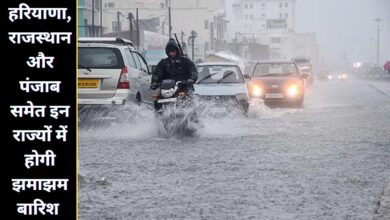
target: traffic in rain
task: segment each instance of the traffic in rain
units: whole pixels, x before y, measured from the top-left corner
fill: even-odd
[[[390,219],[390,4],[388,0],[196,0],[85,0],[78,3],[78,219],[372,219],[381,220]]]

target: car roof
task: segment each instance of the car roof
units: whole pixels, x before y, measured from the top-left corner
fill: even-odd
[[[124,38],[105,37],[80,37],[79,39],[78,37],[78,42],[91,43],[103,43],[121,45],[128,45],[133,46],[133,42]]]
[[[235,63],[229,62],[204,62],[206,63],[200,63],[196,65],[198,66],[239,66]]]
[[[120,45],[104,43],[86,42],[79,42],[78,45],[78,47],[98,47],[115,48],[121,48],[125,47],[126,48],[130,48],[131,51],[138,51],[135,48],[129,45]]]
[[[267,64],[280,63],[295,64],[295,62],[282,60],[281,61],[275,60],[271,60],[267,61],[261,61],[256,63],[263,64]]]

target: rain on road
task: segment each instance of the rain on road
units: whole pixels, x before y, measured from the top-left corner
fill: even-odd
[[[79,128],[79,219],[370,219],[374,216],[385,183],[389,181],[390,171],[390,97],[362,81],[352,80],[345,82],[319,82],[307,90],[304,109],[280,108],[268,108],[255,103],[247,119],[239,114],[229,115],[223,118],[202,117],[201,126],[196,137],[180,139],[176,138],[168,139],[158,136],[155,119],[151,111],[145,107],[131,106],[126,112],[118,112],[121,118],[129,117],[125,122],[101,128]]]

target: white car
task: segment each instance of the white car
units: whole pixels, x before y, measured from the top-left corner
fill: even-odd
[[[195,94],[199,96],[202,100],[211,100],[219,102],[233,101],[235,103],[246,113],[249,108],[249,101],[248,90],[245,82],[244,77],[238,65],[231,63],[203,63],[198,65],[199,74],[197,82],[194,84]]]
[[[125,105],[128,101],[143,102],[152,102],[152,94],[147,88],[150,83],[151,77],[147,64],[142,56],[132,46],[130,41],[120,38],[79,38],[78,42],[78,105]]]

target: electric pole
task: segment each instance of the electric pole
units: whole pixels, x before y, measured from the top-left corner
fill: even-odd
[[[241,56],[241,53],[239,53],[239,49],[238,36],[238,32],[236,32],[235,35],[235,45],[236,49],[235,47],[236,51],[236,55]]]
[[[162,25],[162,35],[165,35],[165,23],[163,20]]]
[[[196,36],[197,38],[197,33],[195,31],[191,31],[191,35],[188,39],[188,44],[191,45],[192,49],[192,60],[194,63],[194,47],[195,47],[194,43]]]
[[[121,30],[120,25],[120,18],[121,12],[117,11],[117,36],[120,37],[121,37],[120,34],[120,28]]]
[[[134,17],[132,13],[130,13],[128,14],[129,24],[129,38],[132,42],[133,40],[133,32],[134,28],[133,25],[133,21]]]
[[[374,63],[373,56],[373,42],[374,38],[372,37],[370,37],[369,40],[370,40],[369,49],[369,61],[370,63]]]
[[[92,0],[92,37],[95,37],[95,0]]]
[[[377,22],[377,55],[376,60],[377,66],[379,66],[380,58],[380,23],[382,20],[381,18],[377,18],[373,21]]]
[[[186,49],[186,43],[184,42],[184,38],[185,34],[182,30],[181,32],[181,41],[183,53],[185,53]]]
[[[100,3],[100,36],[99,34],[100,38],[103,34],[103,23],[102,25],[103,17],[103,0],[101,0]]]
[[[139,22],[139,10],[140,9],[136,8],[136,21],[137,35],[136,40],[137,38],[137,49],[139,49],[140,43],[140,37]]]
[[[168,26],[169,30],[169,38],[173,37],[172,36],[172,30],[171,15],[171,9],[170,2],[169,0],[168,14],[169,28]]]

